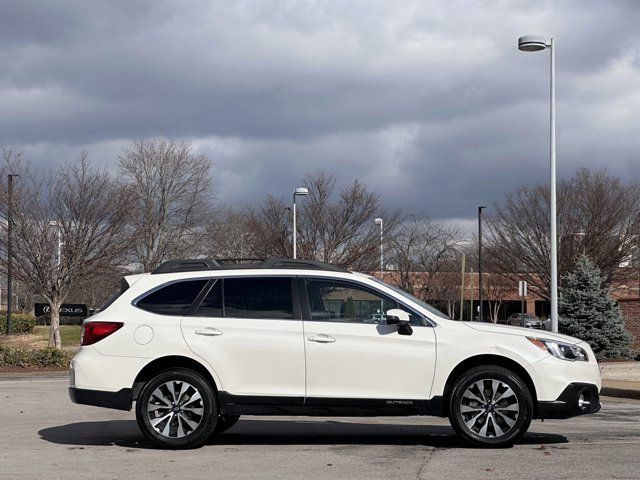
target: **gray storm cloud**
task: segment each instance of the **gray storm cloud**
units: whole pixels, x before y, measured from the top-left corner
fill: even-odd
[[[94,161],[110,167],[127,139],[162,136],[188,138],[213,160],[218,200],[230,203],[250,201],[268,194],[287,196],[306,172],[325,168],[345,183],[358,176],[381,194],[387,206],[425,213],[437,218],[470,218],[479,203],[489,204],[520,183],[546,181],[548,164],[548,56],[544,53],[526,54],[516,51],[517,36],[528,33],[553,34],[557,40],[558,102],[558,158],[560,175],[570,175],[578,166],[605,167],[625,178],[640,178],[640,121],[640,5],[636,2],[437,2],[413,1],[391,2],[266,2],[91,2],[62,0],[54,2],[2,2],[0,15],[0,145],[23,150],[36,165],[54,165],[87,150]]]

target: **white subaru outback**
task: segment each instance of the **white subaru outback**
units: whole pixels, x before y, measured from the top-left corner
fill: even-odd
[[[104,309],[83,323],[82,347],[70,364],[70,398],[76,403],[130,410],[135,400],[137,423],[147,438],[161,447],[188,448],[200,446],[212,435],[230,428],[241,415],[397,416],[424,415],[448,416],[455,431],[469,443],[481,446],[498,446],[512,443],[526,432],[533,418],[565,418],[599,411],[600,371],[589,344],[567,336],[517,327],[453,321],[413,296],[366,274],[352,273],[321,262],[270,259],[259,263],[231,265],[209,260],[166,261],[151,273],[124,277],[120,293]]]

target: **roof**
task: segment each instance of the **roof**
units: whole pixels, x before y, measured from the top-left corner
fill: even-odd
[[[224,270],[257,269],[298,269],[331,271],[348,273],[348,271],[334,265],[319,261],[309,260],[266,258],[268,259],[185,259],[165,261],[150,273],[153,274],[158,274],[199,271]]]

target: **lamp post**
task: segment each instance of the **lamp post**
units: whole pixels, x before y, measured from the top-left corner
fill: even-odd
[[[56,262],[56,266],[59,268],[61,264],[61,256],[63,243],[62,240],[62,228],[61,230],[60,225],[57,221],[53,220],[49,222],[49,226],[57,227],[57,239]]]
[[[7,335],[11,335],[13,330],[12,321],[12,260],[13,255],[12,248],[12,236],[13,222],[12,218],[13,208],[13,179],[19,175],[14,174],[8,174],[8,186],[7,190],[8,196],[7,225],[7,325],[6,329]]]
[[[524,36],[519,38],[518,43],[519,50],[527,52],[533,52],[550,49],[550,233],[551,301],[551,328],[552,332],[558,332],[558,294],[557,271],[557,244],[556,221],[556,146],[555,123],[555,57],[554,38],[547,40],[546,38],[537,36]]]
[[[380,269],[381,277],[382,277],[384,269],[383,242],[383,219],[381,218],[375,218],[375,221],[374,219],[375,224],[380,226]]]
[[[479,321],[482,322],[484,321],[483,312],[483,289],[482,266],[482,246],[483,248],[482,239],[482,210],[487,208],[484,206],[479,206],[478,209],[478,273],[479,303]]]
[[[307,188],[299,187],[294,190],[293,197],[293,204],[292,208],[293,220],[293,259],[297,259],[297,229],[296,206],[296,196],[307,196],[309,193]]]

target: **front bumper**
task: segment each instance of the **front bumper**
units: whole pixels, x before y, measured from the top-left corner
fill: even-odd
[[[552,401],[538,401],[536,418],[543,419],[564,419],[580,415],[597,413],[602,408],[599,399],[598,386],[586,383],[572,383],[567,386],[556,400]]]
[[[113,392],[96,390],[92,390],[69,387],[69,397],[73,403],[96,406],[121,410],[131,410],[132,406],[132,389],[128,388],[124,388],[118,391]]]

